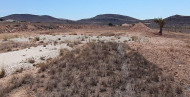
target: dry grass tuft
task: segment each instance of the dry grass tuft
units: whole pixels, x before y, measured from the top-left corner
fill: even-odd
[[[29,59],[28,62],[32,64],[36,62],[35,61],[32,57],[32,59]]]
[[[68,49],[64,48],[62,48],[61,50],[60,48],[59,55],[62,56],[67,52],[70,51]]]

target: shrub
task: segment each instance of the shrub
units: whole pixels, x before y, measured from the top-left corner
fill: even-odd
[[[77,45],[81,44],[81,41],[74,41],[74,45]]]
[[[35,37],[34,40],[35,41],[40,41],[40,38],[39,37]]]
[[[0,17],[0,21],[3,21],[2,17],[1,19]]]
[[[137,41],[138,39],[138,37],[137,36],[133,36],[131,37],[132,41]]]
[[[40,57],[40,60],[45,60],[45,57]]]
[[[46,67],[47,69],[47,64],[45,63],[39,63],[35,65],[41,69],[39,70],[45,71]]]
[[[41,44],[45,42],[43,41],[38,42],[41,43]]]
[[[60,49],[59,54],[61,56],[62,56],[67,52],[70,50],[63,48],[65,49]]]
[[[108,26],[113,26],[113,24],[112,23],[108,23]]]
[[[70,40],[66,40],[63,42],[67,43],[71,43],[71,41]]]
[[[53,42],[55,46],[59,43],[56,41]]]
[[[0,78],[3,78],[5,76],[5,72],[4,68],[1,68],[0,73]]]
[[[8,51],[12,51],[12,48],[8,47],[7,50]]]
[[[128,40],[124,40],[124,42],[128,42]]]
[[[69,43],[66,45],[72,48],[74,47],[74,43]]]
[[[22,73],[24,69],[22,68],[18,69],[15,71],[15,74],[20,73]]]
[[[35,61],[34,59],[29,59],[28,62],[32,64],[36,62]]]

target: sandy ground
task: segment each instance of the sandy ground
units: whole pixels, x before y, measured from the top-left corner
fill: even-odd
[[[44,41],[42,42],[49,44],[47,45],[39,45],[41,46],[27,48],[16,51],[8,52],[4,53],[0,53],[0,67],[5,69],[5,71],[7,75],[11,74],[20,69],[25,69],[32,68],[34,64],[41,63],[50,58],[55,58],[60,55],[59,54],[60,49],[66,49],[71,50],[74,48],[67,45],[72,43],[75,45],[88,43],[86,42],[93,42],[102,41],[107,42],[111,41],[118,42],[129,42],[127,41],[133,42],[131,38],[132,37],[122,36],[118,37],[112,36],[93,36],[75,35],[37,35],[39,36],[32,37],[28,37],[14,38],[10,39],[11,41],[18,42],[27,42],[34,41],[32,40],[36,38],[34,37],[39,37],[39,41],[36,42],[39,42]],[[30,60],[34,60],[34,62],[29,62]],[[43,59],[43,60],[41,59],[42,57]],[[74,43],[76,42],[77,44]]]

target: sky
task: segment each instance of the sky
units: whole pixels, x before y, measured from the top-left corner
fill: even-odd
[[[175,14],[190,16],[190,0],[1,0],[0,7],[0,17],[6,16],[12,14],[26,14],[45,15],[49,15],[58,18],[62,18],[66,19],[77,20],[86,18],[90,18],[100,14],[119,14],[133,17],[139,19],[143,20],[146,19],[161,18],[165,18],[172,15],[177,15]]]

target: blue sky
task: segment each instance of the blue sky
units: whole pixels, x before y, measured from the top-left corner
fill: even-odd
[[[125,15],[137,18],[138,19],[164,18],[173,15],[177,14],[184,15],[189,15],[190,17],[190,0],[1,0],[0,9],[0,17],[12,14],[27,14],[46,15],[50,15],[59,18],[63,18],[75,20],[86,18],[89,18],[99,14],[108,14],[108,13]]]

